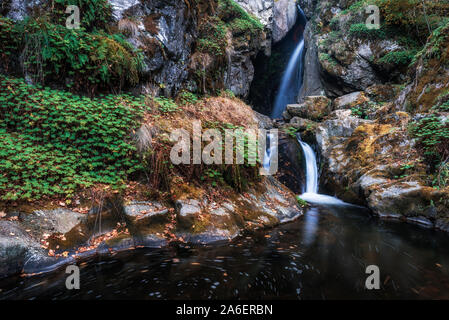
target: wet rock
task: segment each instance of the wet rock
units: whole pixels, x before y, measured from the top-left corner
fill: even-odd
[[[182,227],[186,227],[190,228],[194,224],[195,216],[201,214],[202,210],[201,205],[199,200],[193,199],[188,199],[184,200],[176,200],[177,217],[178,221]]]
[[[18,273],[22,270],[27,253],[29,244],[31,240],[25,231],[19,228],[17,224],[9,221],[0,221],[0,277],[12,274]]]
[[[139,225],[155,223],[162,222],[168,222],[168,208],[164,206],[158,202],[133,202],[130,204],[125,206],[125,212],[131,219],[134,223]]]
[[[295,196],[290,192],[277,180],[274,177],[268,176],[266,180],[266,190],[259,199],[262,201],[264,212],[268,212],[271,216],[275,218],[281,223],[285,223],[293,220],[302,215],[302,209],[299,207]]]
[[[304,13],[308,19],[311,19],[314,12],[318,3],[316,0],[299,0],[297,1]]]
[[[300,195],[304,190],[305,181],[304,168],[302,158],[302,150],[297,140],[296,139],[281,133],[279,136],[278,151],[279,158],[278,161],[279,169],[275,176],[283,184],[295,193]]]
[[[304,103],[300,104],[293,104],[287,105],[287,112],[293,117],[297,117],[309,119],[314,120],[319,120],[323,118],[327,115],[332,111],[332,105],[331,100],[324,96],[310,96],[304,98]]]
[[[19,273],[23,271],[32,273],[39,269],[48,268],[56,263],[55,259],[47,256],[45,252],[40,247],[39,243],[29,235],[27,231],[18,222],[4,221],[0,221],[0,277],[5,277],[10,275]]]
[[[60,208],[52,210],[37,210],[30,214],[21,214],[20,217],[25,228],[30,229],[33,235],[41,235],[44,233],[58,233],[65,234],[81,223],[87,221],[87,216],[64,208]]]
[[[423,187],[417,181],[412,181],[392,185],[372,192],[368,199],[368,203],[371,209],[377,214],[382,217],[395,217],[402,216],[411,218],[415,218],[421,214],[424,208],[428,207],[430,203],[428,187]]]

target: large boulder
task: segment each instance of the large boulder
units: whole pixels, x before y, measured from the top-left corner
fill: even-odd
[[[350,109],[356,106],[357,106],[361,105],[370,101],[366,96],[364,92],[354,92],[349,94],[348,94],[335,99],[333,102],[334,106],[334,109]]]
[[[292,117],[297,117],[309,119],[314,120],[319,120],[323,118],[329,114],[332,110],[332,101],[328,98],[324,96],[309,96],[304,98],[304,102],[300,104],[293,104],[287,105],[286,112]]]
[[[83,214],[62,208],[58,208],[51,210],[37,210],[30,214],[22,213],[20,214],[20,218],[24,227],[30,230],[31,233],[37,237],[45,233],[51,234],[56,233],[65,234],[81,223],[86,222],[87,216]]]

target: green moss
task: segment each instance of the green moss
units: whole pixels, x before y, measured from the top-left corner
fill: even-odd
[[[411,49],[413,50],[405,50],[390,52],[378,60],[379,63],[385,63],[399,65],[407,65],[411,63],[417,53],[417,50]]]
[[[306,201],[301,198],[299,197],[301,196],[296,196],[297,201],[299,206],[303,208],[308,206],[308,205],[307,201]]]
[[[369,29],[366,25],[365,23],[357,23],[351,25],[349,31],[350,35],[354,37],[362,38],[375,39],[384,39],[387,37],[387,33],[384,27],[382,27],[379,29]]]
[[[8,69],[13,57],[21,56],[24,61],[24,72],[33,78],[36,82],[45,83],[64,83],[75,91],[87,91],[91,93],[99,89],[120,88],[125,85],[135,85],[139,80],[139,75],[142,65],[143,57],[141,53],[133,49],[120,34],[109,35],[103,32],[88,33],[82,30],[74,30],[68,29],[64,26],[50,23],[44,17],[37,20],[29,19],[13,25],[6,19],[0,20],[0,32],[2,40],[0,47],[0,54],[9,57],[2,62],[4,69]]]
[[[319,57],[320,61],[326,61],[331,64],[330,65],[334,67],[338,65],[337,61],[328,54],[326,53],[320,53]]]
[[[426,159],[427,164],[433,169],[438,166],[441,162],[446,160],[449,156],[449,124],[444,122],[435,114],[431,114],[422,119],[411,123],[409,129],[412,136],[417,139],[417,144],[418,148],[423,154]]]
[[[255,17],[246,12],[242,7],[232,0],[218,0],[218,14],[222,21],[223,20],[233,33],[238,34],[253,35],[253,36],[263,31],[264,28],[260,21]]]

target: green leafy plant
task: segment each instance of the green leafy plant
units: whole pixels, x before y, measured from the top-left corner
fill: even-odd
[[[297,202],[299,206],[303,208],[309,206],[308,202],[304,200],[299,196],[296,196]]]
[[[417,53],[417,50],[411,49],[413,50],[406,50],[390,52],[381,58],[380,58],[378,62],[383,63],[385,63],[397,65],[409,65],[414,58]]]
[[[34,80],[44,84],[53,82],[64,83],[75,91],[86,91],[93,93],[101,88],[120,88],[125,85],[135,85],[139,80],[139,73],[142,67],[143,55],[137,51],[119,34],[110,35],[101,32],[89,33],[82,30],[73,30],[61,25],[50,23],[43,17],[36,20],[29,18],[13,26],[6,20],[1,20],[0,27],[0,34],[6,34],[1,39],[7,41],[0,46],[0,55],[9,56],[13,55],[22,57],[24,68],[24,73],[34,78]],[[9,58],[6,63],[10,62]]]
[[[92,99],[57,90],[28,85],[21,79],[14,79],[0,76],[0,164],[0,196],[2,200],[32,200],[47,196],[63,195],[69,198],[79,187],[88,187],[98,183],[107,184],[119,187],[123,184],[126,177],[139,169],[140,165],[135,154],[135,147],[130,143],[129,132],[137,128],[139,119],[143,113],[144,99],[125,95],[107,95]]]
[[[158,105],[158,109],[163,113],[169,113],[177,111],[179,107],[178,106],[172,99],[163,97],[156,97],[152,100]]]
[[[414,121],[409,127],[411,135],[417,139],[417,146],[423,153],[429,165],[434,168],[447,158],[449,157],[449,124],[442,121],[441,118],[434,114],[431,114],[418,121]]]
[[[285,133],[289,135],[291,137],[296,139],[296,135],[298,131],[298,129],[294,127],[290,126],[289,126],[285,128],[284,129]]]

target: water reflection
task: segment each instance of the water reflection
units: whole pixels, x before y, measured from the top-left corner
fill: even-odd
[[[191,248],[169,248],[162,250],[138,250],[105,259],[95,259],[81,264],[81,290],[69,291],[65,289],[65,275],[63,271],[49,275],[30,278],[11,278],[0,281],[0,299],[43,299],[121,299],[125,298],[148,299],[350,299],[392,299],[449,298],[449,254],[446,248],[449,238],[446,234],[407,224],[377,221],[361,208],[351,207],[320,206],[311,208],[302,219],[269,231],[261,232],[221,245]],[[381,291],[368,291],[363,287],[366,279],[365,268],[371,264],[379,265],[381,275]]]
[[[308,247],[309,246],[314,242],[318,225],[319,216],[319,212],[317,208],[311,208],[305,216],[304,219],[303,240],[303,244]]]

